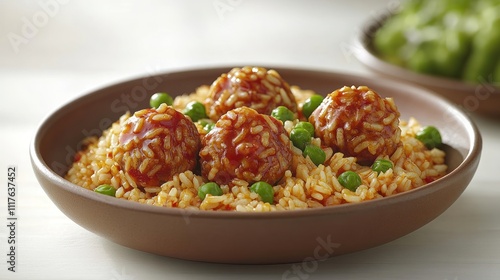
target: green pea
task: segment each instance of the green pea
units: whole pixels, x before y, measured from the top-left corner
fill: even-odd
[[[288,120],[290,120],[290,121],[295,119],[294,113],[291,110],[284,106],[278,106],[278,107],[272,110],[271,115],[273,117],[283,122],[283,123]]]
[[[204,129],[207,133],[211,131],[215,126],[215,124],[213,123],[209,123],[207,124],[203,127]]]
[[[312,113],[322,102],[324,98],[323,97],[323,96],[316,94],[315,94],[310,97],[311,98],[306,99],[302,107],[302,115],[303,113],[304,117],[309,118],[309,117]]]
[[[380,174],[380,172],[384,173],[390,169],[394,167],[393,166],[392,162],[386,159],[378,159],[372,164],[371,168],[372,170],[378,172],[376,173]]]
[[[309,157],[313,163],[317,166],[321,164],[323,164],[326,159],[326,155],[324,151],[319,147],[311,144],[307,144],[303,152],[303,156],[305,157]]]
[[[183,112],[186,115],[190,117],[193,122],[195,122],[201,119],[207,118],[205,106],[200,102],[196,101],[192,101],[186,105],[186,107]]]
[[[272,204],[274,200],[274,191],[273,187],[269,184],[265,182],[261,181],[260,181],[251,185],[250,190],[251,191],[258,194],[263,202],[266,202]]]
[[[295,126],[295,128],[301,128],[305,129],[309,132],[311,136],[314,136],[315,133],[314,132],[315,130],[313,125],[309,122],[302,122],[304,121],[297,123]]]
[[[214,196],[219,196],[223,194],[223,192],[222,190],[217,183],[213,182],[209,182],[202,185],[198,190],[198,195],[202,201],[203,200],[204,200],[207,194],[210,194]]]
[[[423,143],[428,149],[432,149],[438,147],[442,144],[442,139],[439,131],[436,127],[432,126],[428,126],[424,127],[416,133],[416,139],[417,139]]]
[[[344,172],[338,176],[338,182],[344,187],[354,192],[360,186],[362,182],[360,177],[356,172],[352,171],[346,171]]]
[[[212,120],[208,119],[200,119],[198,122],[203,128],[207,133],[211,131],[214,128],[215,124]]]
[[[294,146],[298,148],[303,151],[305,148],[306,144],[310,143],[311,139],[311,135],[306,129],[302,128],[295,128],[291,130],[290,138]]]
[[[150,99],[150,106],[154,108],[158,108],[161,104],[165,103],[170,106],[173,104],[173,99],[168,93],[164,93],[160,92],[152,95]]]
[[[112,186],[107,184],[103,184],[95,188],[94,191],[95,192],[106,195],[115,197],[116,189]]]

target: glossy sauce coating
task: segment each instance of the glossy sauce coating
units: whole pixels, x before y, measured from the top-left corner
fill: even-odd
[[[219,184],[230,184],[233,179],[241,179],[250,183],[263,180],[271,185],[279,181],[291,164],[292,160],[291,142],[281,122],[270,116],[261,114],[247,106],[230,111],[221,117],[212,130],[203,138],[200,153],[201,172],[204,177]]]
[[[197,129],[190,119],[166,104],[162,104],[158,109],[151,108],[138,111],[126,121],[121,130],[119,137],[119,143],[113,152],[114,160],[120,163],[120,167],[142,187],[158,186],[172,178],[174,174],[195,169],[197,162],[197,155],[200,145],[199,135]]]
[[[205,100],[205,105],[208,116],[213,120],[217,120],[225,113],[233,109],[245,106],[253,109],[262,114],[271,114],[272,110],[279,106],[284,106],[288,108],[293,112],[297,112],[297,106],[295,98],[288,85],[275,70],[270,70],[260,67],[248,67],[234,68],[229,72],[223,74],[213,82],[209,90],[209,97]]]
[[[323,144],[331,147],[337,152],[341,152],[348,156],[356,157],[359,164],[370,165],[377,157],[392,154],[400,143],[399,113],[392,99],[380,97],[377,93],[365,86],[356,87],[352,86],[339,89],[329,94],[310,116],[309,121],[314,125],[316,137],[322,138]]]

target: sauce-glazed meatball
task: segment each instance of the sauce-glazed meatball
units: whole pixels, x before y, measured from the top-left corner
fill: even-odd
[[[288,108],[293,112],[297,112],[297,106],[295,98],[288,83],[284,81],[278,73],[274,70],[270,70],[260,67],[251,67],[247,66],[242,68],[234,68],[229,72],[223,74],[212,83],[209,90],[209,96],[205,102],[206,110],[208,115],[211,119],[216,121],[225,113],[233,109],[245,106],[254,109],[259,113],[270,115],[273,109],[279,106],[284,106]]]
[[[125,122],[121,129],[118,146],[113,150],[113,157],[120,165],[123,171],[133,178],[137,185],[144,187],[153,186],[159,186],[164,182],[170,180],[175,174],[194,169],[197,163],[197,156],[200,146],[200,140],[198,132],[192,121],[181,113],[163,103],[157,109],[151,108],[138,111]]]
[[[329,94],[319,106],[309,117],[309,121],[314,125],[316,136],[320,138],[325,145],[332,147],[335,151],[339,151],[348,156],[357,157],[360,164],[371,164],[378,156],[391,155],[396,149],[400,142],[399,113],[392,99],[380,97],[377,93],[365,86],[353,87],[344,87]]]
[[[214,128],[203,138],[200,153],[201,170],[204,177],[219,184],[230,184],[233,179],[241,179],[250,183],[258,181],[264,181],[272,185],[280,180],[292,162],[291,142],[281,122],[271,116],[260,114],[252,108],[243,107],[229,111],[217,121]]]

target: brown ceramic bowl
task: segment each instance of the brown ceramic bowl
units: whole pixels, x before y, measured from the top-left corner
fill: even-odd
[[[99,133],[106,128],[126,110],[135,110],[148,106],[149,95],[158,91],[167,91],[175,95],[192,92],[197,86],[210,83],[223,72],[227,72],[231,68],[216,68],[175,72],[140,78],[119,83],[87,94],[67,104],[50,115],[42,122],[30,147],[33,168],[42,188],[59,209],[75,222],[91,232],[122,245],[142,251],[183,259],[212,262],[260,264],[298,262],[344,254],[369,248],[389,242],[416,230],[435,218],[448,208],[461,194],[473,177],[479,162],[482,142],[477,128],[465,114],[441,98],[425,90],[397,82],[336,73],[274,67],[288,83],[325,94],[345,85],[368,85],[383,95],[394,97],[404,119],[414,116],[424,124],[432,124],[439,128],[446,144],[447,160],[450,170],[448,175],[423,187],[390,197],[354,204],[348,204],[326,208],[266,213],[255,213],[192,211],[151,206],[104,196],[82,188],[66,181],[63,177],[81,140],[92,132]]]
[[[492,117],[500,117],[500,88],[485,81],[479,84],[473,84],[455,79],[423,74],[392,64],[381,59],[376,54],[372,42],[376,32],[392,14],[384,14],[378,17],[374,17],[363,26],[361,31],[355,42],[353,52],[360,62],[375,74],[384,78],[391,78],[415,84],[429,89],[443,96],[468,113],[476,113]]]

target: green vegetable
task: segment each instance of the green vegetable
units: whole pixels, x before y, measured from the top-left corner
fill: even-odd
[[[496,67],[493,78],[493,81],[500,82],[500,60],[499,60]]]
[[[429,54],[428,49],[433,48],[433,45],[423,43],[418,47],[413,50],[411,57],[407,61],[407,67],[412,70],[416,72],[433,75],[437,74],[437,68],[434,64],[434,54]]]
[[[456,29],[452,29],[447,31],[440,41],[439,49],[436,53],[437,57],[437,66],[439,69],[439,75],[458,79],[462,78],[463,68],[467,60],[468,54],[470,53],[472,42],[471,37],[473,37],[464,30]]]
[[[302,107],[302,114],[305,116],[303,117],[309,118],[309,117],[312,113],[322,102],[324,98],[320,95],[315,94],[310,97],[311,98],[306,99]]]
[[[407,62],[407,66],[414,71],[429,74],[454,78],[460,78],[462,74],[462,68],[466,61],[465,56],[469,53],[470,45],[469,35],[458,29],[453,29],[445,30],[444,27],[426,27],[415,32],[420,33],[422,37],[422,42],[414,44],[411,49]]]
[[[272,204],[274,200],[274,191],[273,187],[269,184],[265,182],[261,181],[260,181],[251,185],[250,190],[251,191],[258,194],[263,202],[266,202]]]
[[[344,187],[354,192],[361,185],[362,181],[360,177],[356,172],[352,171],[346,171],[344,172],[338,176],[338,182]]]
[[[311,136],[314,136],[315,133],[314,132],[315,130],[313,125],[309,122],[300,122],[295,125],[295,128],[301,128],[305,129],[309,132]]]
[[[214,128],[215,124],[212,120],[208,119],[202,119],[198,120],[198,122],[203,128],[207,133],[211,131]]]
[[[112,186],[107,184],[103,184],[95,188],[94,191],[95,192],[106,195],[115,197],[116,189]]]
[[[403,3],[400,10],[389,17],[373,35],[373,46],[377,55],[388,62],[405,67],[417,72],[463,80],[475,83],[483,82],[494,83],[500,81],[496,71],[500,62],[500,52],[498,47],[500,43],[500,0],[439,0],[410,0]]]
[[[161,104],[165,103],[170,106],[173,104],[173,98],[167,93],[163,93],[159,92],[161,93],[156,93],[151,96],[150,101],[150,106],[154,108],[158,108]]]
[[[379,29],[374,37],[373,42],[375,47],[382,57],[390,62],[397,64],[402,64],[402,59],[398,55],[394,55],[394,53],[399,51],[406,43],[406,39],[404,31],[401,27],[403,23],[403,19],[399,17],[392,17],[385,22],[383,28]]]
[[[493,76],[498,63],[500,63],[500,54],[499,50],[500,42],[500,14],[495,18],[490,18],[491,22],[485,23],[484,28],[479,30],[472,43],[472,47],[474,51],[470,56],[467,62],[464,72],[464,79],[468,81],[475,82],[485,80],[489,82],[494,82],[490,80],[495,77]],[[496,12],[500,12],[500,10]]]
[[[204,129],[207,133],[211,131],[215,126],[215,124],[213,123],[209,123],[207,124],[203,127]]]
[[[203,200],[204,200],[207,194],[210,194],[214,196],[219,196],[223,194],[223,192],[222,190],[217,183],[213,182],[209,182],[202,185],[198,190],[198,195],[202,201]]]
[[[393,165],[391,161],[386,159],[378,159],[372,164],[371,168],[372,170],[378,172],[376,173],[380,174],[380,172],[384,173],[390,169],[393,168]]]
[[[441,135],[439,131],[436,127],[432,126],[426,126],[419,130],[416,134],[416,139],[417,139],[423,143],[428,149],[432,149],[438,147],[442,144],[442,140]]]
[[[311,139],[311,135],[306,129],[302,128],[293,128],[290,134],[290,138],[294,146],[302,150],[302,152],[305,148],[306,144],[310,143]]]
[[[193,122],[197,122],[198,120],[207,118],[205,106],[200,102],[196,101],[192,101],[186,105],[186,107],[183,112],[186,115],[190,117]]]
[[[283,122],[283,123],[288,120],[290,120],[290,121],[295,119],[294,113],[291,110],[284,106],[278,106],[278,107],[272,110],[271,115],[273,117]]]
[[[319,147],[311,144],[307,144],[303,152],[303,156],[305,157],[309,157],[313,163],[317,166],[321,164],[323,164],[326,159],[326,155],[324,151]]]

